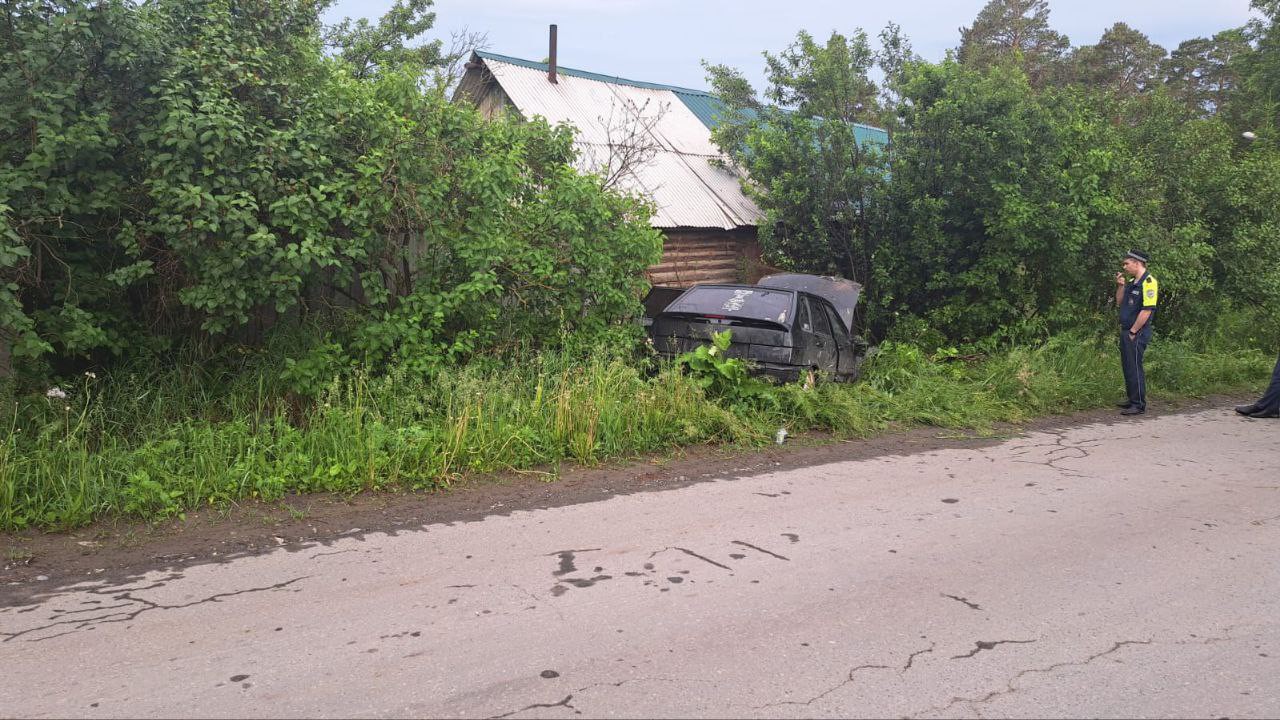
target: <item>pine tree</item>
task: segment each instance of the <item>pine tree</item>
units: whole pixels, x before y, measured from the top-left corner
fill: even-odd
[[[979,13],[971,27],[961,28],[961,42],[957,56],[963,64],[983,71],[997,65],[1016,64],[1025,72],[1033,87],[1043,87],[1056,81],[1062,72],[1065,58],[1070,45],[1068,37],[1051,29],[1049,25],[1049,9],[1047,0],[991,0]]]
[[[1196,38],[1182,42],[1165,61],[1162,68],[1165,83],[1173,95],[1195,113],[1204,116],[1221,113],[1241,84],[1240,66],[1242,58],[1252,52],[1243,29],[1232,29],[1217,33],[1211,38]]]
[[[1072,56],[1075,81],[1088,87],[1109,92],[1121,98],[1131,98],[1153,89],[1160,81],[1160,66],[1167,54],[1164,48],[1150,41],[1146,35],[1122,22],[1117,22],[1105,31],[1097,44],[1079,47]]]

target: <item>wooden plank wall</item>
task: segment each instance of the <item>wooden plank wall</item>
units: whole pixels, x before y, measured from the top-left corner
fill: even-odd
[[[732,230],[683,228],[663,231],[665,237],[662,260],[648,269],[647,274],[652,285],[686,287],[699,283],[726,283],[755,282],[762,275],[760,251],[754,226]]]

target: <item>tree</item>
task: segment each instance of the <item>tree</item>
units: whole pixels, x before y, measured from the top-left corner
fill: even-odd
[[[915,317],[952,342],[975,341],[999,332],[1010,338],[1048,329],[1051,322],[1074,321],[1095,305],[1092,290],[1125,241],[1128,211],[1109,190],[1115,185],[1116,142],[1101,119],[1066,93],[1033,93],[1028,80],[1017,67],[996,67],[984,73],[948,60],[940,65],[915,65],[907,85],[904,124],[896,135],[887,232],[874,257],[879,302],[888,316]]]
[[[1012,63],[1022,69],[1033,88],[1041,88],[1054,82],[1062,72],[1064,59],[1070,46],[1068,38],[1049,27],[1049,9],[1047,0],[991,0],[982,9],[971,26],[961,29],[961,42],[957,53],[960,63],[981,70]]]
[[[149,29],[150,12],[138,11],[122,0],[97,3],[20,0],[0,5],[0,134],[0,344],[10,345],[15,361],[30,360],[54,350],[74,354],[123,349],[135,324],[120,310],[133,300],[120,287],[129,282],[123,267],[131,264],[115,239],[131,208],[145,204],[138,177],[146,163],[138,151],[138,129],[149,117],[145,103],[151,84],[159,80],[165,52],[163,40]]]
[[[1215,288],[1222,296],[1246,299],[1245,304],[1262,311],[1260,319],[1270,325],[1255,328],[1259,337],[1276,338],[1280,333],[1280,243],[1276,240],[1280,232],[1280,154],[1275,147],[1257,147],[1244,155],[1238,162],[1227,183],[1225,210],[1230,223],[1221,229],[1227,233],[1219,243],[1215,255],[1217,275]]]
[[[1275,141],[1280,125],[1280,0],[1253,0],[1251,7],[1263,15],[1249,24],[1247,33],[1254,43],[1254,52],[1245,54],[1239,66],[1246,83],[1248,106],[1238,113],[1248,129],[1256,129],[1261,136],[1243,155],[1236,172],[1232,173],[1228,193],[1228,216],[1234,220],[1230,240],[1218,255],[1231,290],[1269,310],[1270,328],[1259,328],[1273,337],[1280,335],[1280,248],[1280,150]],[[1247,274],[1237,271],[1247,267]]]
[[[1148,92],[1161,82],[1160,66],[1167,53],[1163,48],[1149,40],[1147,36],[1119,21],[1105,31],[1097,44],[1078,48],[1071,55],[1075,81],[1087,87],[1127,98]]]
[[[288,377],[301,388],[330,379],[336,362],[396,362],[415,369],[511,343],[555,344],[573,332],[596,333],[637,310],[643,269],[658,260],[661,243],[644,202],[606,190],[598,177],[575,172],[571,131],[541,123],[485,122],[473,108],[450,103],[439,89],[424,86],[421,66],[384,60],[358,67],[324,53],[316,5],[294,0],[161,0],[143,5],[123,0],[25,0],[0,4],[0,49],[9,61],[0,66],[0,336],[31,373],[153,352],[196,341],[206,346],[235,341],[272,322],[311,329],[324,322],[335,339],[293,366]]]
[[[452,98],[459,82],[465,73],[467,63],[475,51],[487,49],[489,45],[488,33],[463,29],[450,32],[450,40],[448,48],[444,52],[439,64],[433,69],[433,86]]]
[[[895,27],[885,28],[879,59],[891,89],[878,100],[896,108],[892,153],[887,157],[849,132],[866,86],[859,52],[838,51],[848,40],[821,46],[802,35],[785,62],[770,57],[768,99],[789,109],[761,103],[739,71],[708,65],[711,82],[725,106],[714,139],[750,176],[748,190],[767,214],[760,230],[770,261],[803,271],[840,273],[865,283],[871,332],[882,335],[893,324],[912,341],[956,344],[1035,339],[1088,322],[1101,329],[1116,259],[1133,246],[1153,252],[1164,289],[1161,332],[1186,333],[1210,327],[1233,308],[1232,297],[1254,297],[1252,327],[1276,327],[1280,282],[1274,239],[1280,228],[1280,158],[1271,124],[1241,126],[1241,118],[1259,118],[1277,106],[1256,87],[1266,87],[1265,42],[1254,52],[1232,50],[1237,30],[1216,34],[1211,52],[1180,54],[1206,61],[1208,71],[1189,72],[1201,97],[1188,108],[1153,72],[1163,52],[1140,33],[1119,23],[1073,58],[1079,81],[1063,84],[1056,58],[1066,39],[1047,29],[1047,10],[1043,2],[994,2],[966,34],[965,59],[933,64],[913,60]],[[1002,9],[1025,22],[1039,17],[1043,52],[1036,58],[1028,27],[1006,21],[1007,34],[993,29]],[[1265,38],[1273,26],[1259,22],[1251,37]],[[1245,78],[1247,82],[1214,80],[1216,71]],[[1254,142],[1240,134],[1245,127],[1258,129]],[[1040,69],[1038,86],[1023,68]]]
[[[887,233],[874,259],[880,302],[887,314],[917,320],[906,327],[957,344],[991,337],[1025,339],[1073,327],[1105,310],[1109,276],[1125,248],[1142,247],[1153,253],[1162,287],[1161,331],[1174,334],[1216,326],[1240,296],[1258,306],[1258,328],[1280,321],[1271,301],[1280,290],[1280,273],[1276,269],[1280,159],[1273,144],[1262,138],[1250,146],[1223,117],[1195,118],[1176,100],[1160,90],[1130,98],[1106,97],[1106,102],[1073,87],[1034,93],[1016,68],[1002,68],[982,75],[952,63],[916,66],[907,87],[903,126],[896,135]],[[1126,119],[1123,124],[1104,121],[1115,114]]]
[[[1268,127],[1280,130],[1280,114],[1276,113],[1280,105],[1280,0],[1253,0],[1251,7],[1263,15],[1251,21],[1247,27],[1247,35],[1254,42],[1255,51],[1244,55],[1237,65],[1245,79],[1250,98],[1250,105],[1244,119],[1249,126],[1259,129]]]
[[[849,38],[833,31],[825,45],[820,45],[806,31],[800,31],[792,44],[780,54],[765,53],[766,75],[769,84],[765,96],[781,107],[793,109],[801,116],[839,119],[848,123],[874,119],[877,87],[867,74],[875,60],[865,32],[859,29]]]
[[[1196,38],[1184,41],[1171,53],[1162,66],[1164,82],[1170,93],[1196,114],[1203,117],[1224,112],[1229,107],[1232,97],[1241,87],[1241,64],[1252,51],[1243,28],[1222,31],[1209,38]]]
[[[762,103],[740,72],[724,66],[707,65],[710,83],[725,108],[712,137],[730,158],[750,174],[745,188],[767,214],[759,232],[769,260],[802,271],[839,274],[866,283],[871,281],[870,259],[875,247],[879,197],[886,181],[884,148],[865,138],[867,130],[856,123],[876,117],[877,86],[866,76],[874,57],[861,30],[848,37],[834,32],[825,44],[818,44],[806,33],[799,33],[794,43],[778,57],[766,53],[768,83],[765,96],[782,107]]]
[[[906,75],[909,65],[920,61],[919,56],[915,54],[908,38],[903,34],[899,25],[891,22],[879,33],[880,50],[875,53],[876,64],[884,75],[879,97],[882,111],[882,123],[889,128],[896,126],[898,110],[902,100],[902,91],[906,81]]]
[[[356,77],[364,78],[382,70],[409,65],[424,70],[446,63],[440,39],[412,47],[406,44],[433,28],[436,13],[429,11],[435,0],[395,0],[394,4],[375,24],[364,18],[346,18],[325,30],[325,43],[345,60]]]
[[[662,147],[655,134],[655,129],[670,110],[669,105],[646,99],[642,104],[627,98],[615,98],[611,100],[608,114],[597,118],[604,131],[604,145],[585,142],[580,155],[586,170],[600,176],[604,187],[631,190],[651,194],[658,189],[640,187],[638,173],[653,162]]]

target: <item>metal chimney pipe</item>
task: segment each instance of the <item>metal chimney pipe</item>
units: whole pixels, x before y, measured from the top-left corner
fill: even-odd
[[[557,69],[557,24],[551,24],[549,31],[549,40],[548,81],[554,84],[558,84]]]

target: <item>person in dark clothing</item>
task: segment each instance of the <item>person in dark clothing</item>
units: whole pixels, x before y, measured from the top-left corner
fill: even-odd
[[[1127,395],[1127,400],[1117,404],[1123,408],[1121,415],[1140,415],[1146,411],[1146,394],[1143,356],[1152,336],[1153,321],[1158,301],[1158,283],[1146,268],[1150,257],[1144,252],[1132,249],[1123,260],[1123,271],[1116,274],[1116,300],[1119,312],[1120,330],[1120,351]],[[1126,275],[1134,279],[1130,281],[1125,280]]]
[[[1250,405],[1235,407],[1236,412],[1252,418],[1280,418],[1280,357],[1277,362],[1273,371],[1269,386],[1261,398],[1256,402]]]

